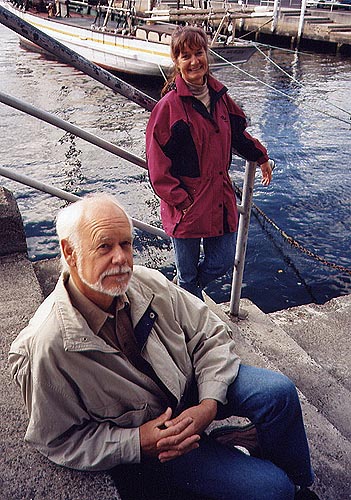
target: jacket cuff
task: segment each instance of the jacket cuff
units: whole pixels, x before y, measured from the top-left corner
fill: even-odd
[[[119,458],[116,463],[141,463],[140,437],[139,432],[139,428],[130,428],[121,430],[123,433],[123,439],[120,441]]]
[[[260,157],[257,161],[258,164],[261,165],[269,160],[269,156],[268,155],[264,155]]]
[[[227,393],[228,387],[227,383],[223,382],[215,381],[207,381],[198,385],[199,398],[199,402],[205,399],[213,399],[223,404],[227,404]]]

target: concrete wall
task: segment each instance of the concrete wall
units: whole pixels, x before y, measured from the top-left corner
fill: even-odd
[[[31,449],[23,440],[27,423],[27,416],[19,389],[11,379],[7,358],[10,345],[19,332],[27,323],[43,299],[43,296],[31,263],[27,257],[26,241],[21,217],[12,193],[0,186],[0,322],[1,326],[0,347],[0,500],[116,500],[121,499],[109,475],[104,473],[84,473],[61,468],[51,463],[37,452]]]

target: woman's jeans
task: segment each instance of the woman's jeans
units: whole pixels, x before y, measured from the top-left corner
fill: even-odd
[[[193,498],[219,500],[294,500],[295,485],[307,486],[313,483],[313,473],[311,469],[309,451],[302,418],[301,409],[296,389],[292,382],[285,376],[268,370],[242,365],[237,378],[229,388],[227,395],[228,401],[226,405],[220,405],[217,418],[223,419],[233,415],[248,417],[256,426],[262,458],[251,457],[235,448],[231,449],[217,442],[213,438],[205,436],[200,440],[200,447],[178,458],[162,464],[155,461],[147,461],[137,465],[116,467],[116,478],[120,474],[120,479],[116,481],[118,486],[124,481],[128,481],[127,475],[132,474],[135,487],[141,489],[130,496],[122,494],[122,499],[137,498],[146,498],[151,500],[180,498],[188,500]]]
[[[234,263],[236,233],[225,233],[224,236],[203,238],[172,238],[175,255],[175,262],[177,270],[178,284],[183,288],[202,299],[201,291],[204,286],[224,274],[233,267]],[[203,242],[203,256],[200,260],[200,251],[201,239]]]

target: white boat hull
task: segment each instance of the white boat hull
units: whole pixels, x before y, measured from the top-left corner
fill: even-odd
[[[117,34],[106,31],[73,25],[73,20],[66,22],[38,16],[12,8],[9,4],[5,4],[7,9],[38,29],[89,60],[100,66],[109,70],[153,76],[160,76],[171,67],[170,49],[166,37],[163,43],[126,35]],[[256,49],[248,44],[243,43],[232,46],[224,46],[220,48],[225,59],[235,63],[241,63],[246,61]],[[212,70],[229,64],[222,59],[217,59],[211,66]],[[23,45],[33,48],[34,43],[20,36]],[[136,32],[143,32],[142,27]]]

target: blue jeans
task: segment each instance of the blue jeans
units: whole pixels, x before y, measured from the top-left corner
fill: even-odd
[[[308,486],[312,484],[313,478],[307,441],[303,423],[301,409],[296,389],[292,382],[285,376],[268,370],[241,365],[236,381],[228,389],[226,405],[220,405],[217,418],[222,419],[233,415],[246,416],[255,424],[263,458],[251,457],[234,448],[230,449],[205,436],[201,439],[199,448],[174,460],[162,464],[150,461],[134,467],[139,467],[141,487],[153,484],[156,490],[149,498],[153,500],[168,498],[226,500],[294,500],[295,485]],[[178,497],[176,492],[182,492]]]
[[[201,289],[212,281],[226,273],[234,264],[236,233],[226,233],[222,236],[205,238],[172,238],[175,255],[175,262],[177,270],[178,280],[178,285],[202,299]],[[203,242],[203,255],[200,259],[200,251],[201,239]]]

